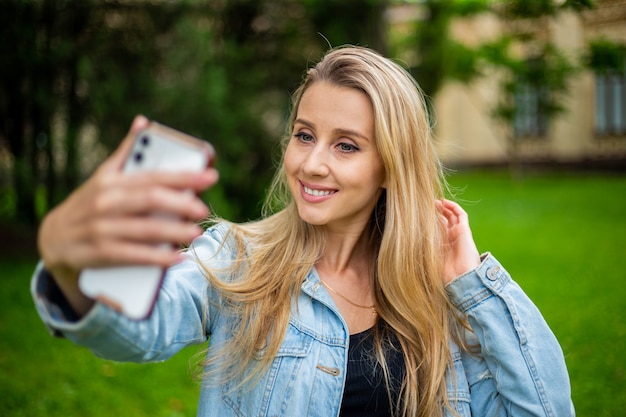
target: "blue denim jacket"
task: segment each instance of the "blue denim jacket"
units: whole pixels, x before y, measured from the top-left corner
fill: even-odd
[[[447,288],[451,300],[468,318],[474,332],[471,336],[481,345],[481,355],[469,354],[451,345],[455,371],[447,373],[447,388],[449,399],[460,416],[574,416],[569,380],[561,348],[538,310],[495,258],[487,253],[480,266],[453,281]],[[289,325],[281,348],[269,369],[250,391],[232,390],[237,381],[219,385],[207,381],[202,387],[198,410],[200,417],[219,416],[302,416],[319,417],[338,416],[345,381],[349,336],[348,328],[330,296],[321,284],[314,268],[303,283],[296,309],[294,301]],[[32,290],[38,312],[46,325],[53,331],[91,350],[100,357],[121,361],[147,362],[167,359],[187,345],[205,343],[210,336],[208,356],[226,340],[231,319],[220,313],[218,296],[208,285],[193,256],[188,251],[187,260],[168,269],[153,315],[145,321],[130,320],[99,302],[81,321],[69,318],[63,300],[55,302],[46,296],[50,278],[40,264],[33,277]],[[219,268],[228,265],[234,253],[226,245],[219,249],[224,237],[224,228],[217,225],[195,241],[192,247],[198,257]],[[453,416],[446,408],[444,416]]]

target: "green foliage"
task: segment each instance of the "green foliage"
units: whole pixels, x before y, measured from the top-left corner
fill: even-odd
[[[206,0],[148,2],[44,0],[39,2],[8,0],[0,3],[1,60],[13,64],[0,66],[4,89],[0,90],[0,136],[13,160],[12,185],[15,207],[4,212],[20,216],[27,224],[37,224],[40,202],[36,203],[34,189],[43,184],[47,190],[44,212],[62,199],[90,173],[80,170],[81,164],[93,168],[98,161],[89,159],[110,152],[120,142],[135,114],[139,113],[211,141],[217,149],[221,183],[206,195],[221,215],[237,221],[256,218],[260,211],[259,203],[272,175],[276,150],[289,104],[289,93],[294,90],[309,62],[317,59],[328,47],[324,35],[332,45],[351,43],[384,48],[381,17],[386,2],[381,0],[342,1],[248,0],[217,2]],[[84,129],[95,128],[94,148],[87,148],[82,141]]]
[[[615,73],[622,73],[626,68],[626,45],[604,38],[600,38],[591,42],[587,54],[584,58],[584,63],[595,72],[600,74]]]
[[[578,12],[592,8],[595,2],[591,0],[567,0],[563,1],[545,0],[505,0],[500,2],[494,2],[506,16],[513,18],[533,19],[548,16],[554,17],[564,10],[570,9]],[[499,7],[500,3],[503,7]]]
[[[520,136],[543,134],[548,128],[550,121],[566,110],[563,104],[571,78],[579,69],[576,57],[568,56],[542,35],[542,27],[565,11],[581,12],[594,6],[591,0],[574,0],[558,2],[552,0],[450,1],[427,0],[415,2],[419,17],[406,39],[393,40],[394,54],[401,56],[415,57],[411,71],[422,87],[427,96],[433,97],[447,80],[456,80],[467,84],[487,74],[497,76],[501,81],[498,101],[492,110],[492,116],[503,125],[503,139],[508,148],[511,164],[514,169],[518,159],[517,143]],[[469,45],[453,38],[450,29],[457,19],[471,18],[480,14],[493,14],[506,24],[504,32],[496,38],[478,45]],[[527,126],[532,122],[533,133],[519,126]]]
[[[311,18],[311,24],[320,35],[327,39],[330,45],[334,47],[346,44],[354,44],[357,38],[360,45],[373,48],[384,54],[387,48],[384,35],[383,18],[388,0],[305,0],[306,9]],[[346,16],[350,16],[350,25],[346,27]]]
[[[420,16],[414,24],[412,33],[404,40],[395,45],[394,54],[401,54],[402,49],[414,50],[417,55],[417,62],[410,69],[427,96],[433,97],[446,79],[456,79],[462,81],[468,81],[479,75],[477,64],[477,55],[472,49],[455,40],[450,36],[449,29],[454,18],[471,16],[488,10],[488,2],[479,0],[442,2],[437,0],[419,2]]]
[[[504,5],[503,9],[507,15],[516,17],[529,18],[536,18],[548,15],[554,15],[559,8],[558,4],[552,0],[511,0],[503,2]]]
[[[540,27],[566,10],[582,11],[593,7],[592,1],[568,1],[559,3],[551,1],[537,0],[535,1],[506,1],[492,10],[502,19],[510,23],[510,29],[504,36],[488,44],[480,46],[477,50],[487,64],[498,71],[501,77],[501,92],[498,103],[492,110],[492,115],[504,126],[504,136],[508,146],[511,166],[514,171],[518,169],[517,145],[521,136],[545,134],[552,120],[567,110],[563,103],[568,92],[570,79],[580,70],[576,57],[568,55],[556,47],[550,38],[546,38],[540,35]],[[529,113],[535,118],[533,132],[519,129],[518,122],[523,122]],[[519,49],[527,51],[519,55]]]
[[[563,96],[568,92],[568,82],[579,70],[572,57],[568,57],[552,43],[550,39],[543,39],[537,35],[537,26],[549,19],[555,18],[562,12],[569,9],[578,12],[592,8],[594,3],[589,0],[570,0],[563,2],[557,2],[550,0],[509,0],[502,2],[502,8],[495,3],[494,11],[505,21],[510,21],[513,28],[502,40],[489,45],[483,51],[491,64],[504,71],[504,80],[502,84],[502,99],[493,112],[496,118],[511,126],[516,115],[516,104],[515,95],[520,86],[528,86],[539,92],[538,112],[550,119],[567,110],[562,106]],[[536,51],[529,55],[518,57],[511,54],[512,45],[522,45],[526,50]],[[515,140],[517,134],[513,133],[508,140]],[[529,25],[524,23],[534,22]]]
[[[13,187],[16,197],[16,215],[18,220],[32,224],[37,222],[37,217],[34,191],[40,183],[47,187],[47,208],[55,204],[81,181],[80,158],[89,154],[90,149],[82,149],[79,140],[83,129],[93,123],[100,127],[104,138],[115,137],[118,142],[137,106],[141,107],[141,100],[153,101],[149,92],[155,83],[146,75],[155,55],[155,33],[168,30],[168,19],[178,17],[176,6],[158,7],[146,2],[122,3],[104,3],[89,1],[59,1],[45,0],[40,2],[9,0],[0,4],[0,26],[3,41],[0,50],[1,60],[12,65],[3,65],[0,71],[5,87],[0,95],[0,136],[7,144],[7,150],[13,159]],[[118,109],[125,109],[123,121],[114,116],[123,112]]]
[[[463,82],[469,82],[482,74],[479,68],[479,62],[480,56],[476,54],[475,50],[461,43],[455,42],[450,42],[447,52],[450,56],[454,56],[453,60],[448,67],[449,74],[450,78]]]
[[[538,105],[539,111],[550,119],[565,111],[562,102],[563,97],[568,91],[568,79],[579,70],[567,57],[552,44],[548,43],[531,59],[516,59],[508,56],[500,61],[500,66],[508,72],[504,78],[502,85],[503,94],[501,101],[494,110],[494,115],[510,126],[516,114],[516,102],[513,98],[521,85],[529,86],[544,93],[539,95],[539,101]]]

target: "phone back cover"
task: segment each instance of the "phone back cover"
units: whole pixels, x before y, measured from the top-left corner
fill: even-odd
[[[138,320],[146,318],[150,313],[156,300],[163,274],[162,268],[155,266],[128,266],[126,267],[105,268],[99,269],[93,268],[84,270],[81,274],[79,281],[79,287],[84,294],[92,298],[99,297],[109,305],[117,309],[130,318]]]

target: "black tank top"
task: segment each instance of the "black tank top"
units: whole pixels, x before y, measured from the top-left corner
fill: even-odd
[[[392,416],[398,401],[400,388],[405,374],[404,358],[398,340],[390,332],[384,330],[386,326],[380,319],[378,327],[385,335],[389,335],[388,340],[384,345],[385,349],[386,360],[389,365],[392,403],[390,403],[382,369],[376,360],[374,346],[374,328],[350,336],[346,382],[340,413],[340,417],[385,417]]]

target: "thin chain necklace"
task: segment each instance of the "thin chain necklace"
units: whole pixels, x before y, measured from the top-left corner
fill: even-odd
[[[369,309],[371,310],[373,315],[377,314],[375,307],[375,305],[368,306],[357,304],[353,302],[346,297],[335,290],[327,284],[324,280],[320,278],[321,284],[333,293],[340,297],[350,304],[356,307],[364,309]]]

